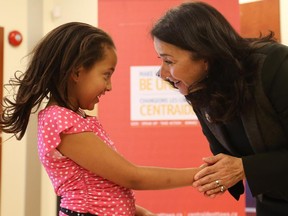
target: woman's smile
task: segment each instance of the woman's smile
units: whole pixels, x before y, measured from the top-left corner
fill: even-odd
[[[190,93],[190,87],[196,83],[204,79],[207,75],[208,64],[206,60],[202,59],[195,59],[192,52],[187,50],[182,49],[173,45],[160,40],[154,37],[154,45],[155,49],[159,56],[162,60],[162,64],[160,69],[159,74],[162,79],[167,81],[167,80],[171,83],[179,90],[181,94],[186,95]]]

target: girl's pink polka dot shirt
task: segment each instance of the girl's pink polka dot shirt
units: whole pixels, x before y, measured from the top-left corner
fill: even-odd
[[[102,126],[96,117],[88,117],[84,118],[71,110],[57,106],[50,106],[39,112],[38,120],[38,151],[40,160],[47,172],[57,195],[62,197],[61,203],[61,207],[75,211],[84,213],[88,212],[92,214],[101,215],[135,215],[135,203],[134,194],[132,190],[122,187],[83,168],[68,158],[62,155],[56,148],[61,143],[60,133],[67,134],[79,133],[91,131],[101,138],[106,144],[116,151],[115,147],[113,143],[105,132]],[[65,215],[62,212],[58,215]],[[97,157],[97,151],[94,156]]]

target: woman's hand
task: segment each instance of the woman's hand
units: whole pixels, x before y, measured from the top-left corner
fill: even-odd
[[[245,178],[245,175],[241,158],[234,157],[220,153],[220,154],[210,157],[203,158],[203,161],[208,165],[205,167],[196,174],[194,178],[193,187],[197,188],[199,192],[203,192],[203,194],[212,198],[213,198],[217,195],[223,194],[226,190]]]

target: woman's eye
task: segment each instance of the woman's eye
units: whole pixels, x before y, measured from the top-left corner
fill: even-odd
[[[173,62],[168,60],[164,60],[164,62],[168,65],[174,64],[173,63]]]

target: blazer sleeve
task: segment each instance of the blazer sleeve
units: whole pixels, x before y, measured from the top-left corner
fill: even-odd
[[[209,143],[210,148],[211,152],[215,155],[219,153],[230,154],[219,142],[215,137],[211,131],[210,131],[205,122],[203,119],[203,117],[201,114],[201,112],[196,109],[194,109],[195,114],[196,114],[199,121],[201,125],[203,134],[205,135]],[[240,181],[235,185],[233,186],[228,189],[229,193],[237,200],[239,200],[240,196],[240,195],[244,193],[244,186],[242,181]]]
[[[288,180],[288,142],[285,147],[279,150],[243,157],[243,163],[247,180],[252,194],[255,196],[264,193],[269,193],[279,198],[283,198],[288,199],[288,188],[287,184]],[[264,86],[266,94],[276,112],[287,139],[288,141],[288,56],[287,54],[277,67],[272,69],[275,71],[274,77],[269,80],[269,85]],[[264,133],[269,133],[269,131],[264,131]]]

